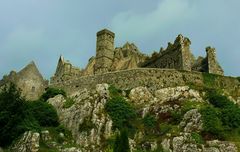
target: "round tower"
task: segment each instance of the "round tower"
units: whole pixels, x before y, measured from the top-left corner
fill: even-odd
[[[106,29],[103,29],[97,33],[96,53],[96,61],[94,69],[94,73],[97,74],[99,74],[111,71],[111,66],[113,61],[114,53],[114,40],[115,34],[112,32]]]

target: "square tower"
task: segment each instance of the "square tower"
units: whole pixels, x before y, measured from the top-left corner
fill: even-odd
[[[112,32],[106,29],[100,30],[102,31],[97,32],[97,36],[96,51],[96,62],[94,68],[94,72],[95,74],[99,74],[111,71],[111,67],[113,62],[114,54],[114,42],[115,34]]]

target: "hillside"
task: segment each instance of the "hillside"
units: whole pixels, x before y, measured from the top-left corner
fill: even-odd
[[[56,110],[59,117],[59,122],[66,129],[55,129],[51,127],[43,127],[37,132],[35,131],[25,132],[21,139],[15,142],[9,149],[15,149],[12,151],[31,152],[38,151],[42,152],[47,151],[53,152],[57,151],[68,152],[90,151],[97,152],[99,151],[108,152],[112,151],[116,145],[121,146],[118,134],[122,135],[123,131],[127,132],[127,136],[124,140],[129,142],[129,149],[134,152],[153,151],[159,152],[163,151],[184,152],[182,151],[203,152],[217,151],[224,152],[237,152],[240,147],[240,114],[239,101],[235,100],[224,92],[220,90],[214,90],[207,88],[200,87],[178,86],[159,89],[152,93],[144,86],[134,88],[130,90],[120,90],[111,85],[105,84],[98,84],[94,90],[83,89],[73,92],[67,96],[57,95],[52,98],[48,99],[47,103],[51,104]]]

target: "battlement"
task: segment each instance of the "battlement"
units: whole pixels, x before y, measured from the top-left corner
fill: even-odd
[[[97,31],[97,36],[103,35],[104,34],[108,34],[112,36],[114,38],[115,37],[115,33],[114,33],[107,29],[104,29],[102,30],[98,32]]]

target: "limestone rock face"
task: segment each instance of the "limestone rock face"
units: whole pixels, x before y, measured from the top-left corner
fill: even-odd
[[[193,109],[189,111],[185,114],[183,119],[179,125],[180,127],[184,128],[184,130],[183,128],[184,132],[198,132],[202,130],[203,123],[202,122],[201,115],[198,111],[197,109]]]
[[[39,144],[40,134],[36,132],[28,131],[29,132],[25,132],[22,138],[13,146],[12,150],[15,152],[38,152],[39,148]]]
[[[174,137],[171,138],[173,139],[168,138],[164,139],[162,143],[161,144],[163,148],[163,150],[171,152],[186,152],[184,151],[191,152],[236,152],[238,151],[236,146],[233,144],[229,142],[223,141],[213,140],[215,141],[207,141],[205,145],[201,144],[202,145],[197,144],[195,140],[192,138],[191,133],[180,133],[180,136]]]
[[[112,121],[106,112],[104,112],[104,107],[107,101],[110,97],[108,87],[109,89],[109,84],[97,84],[95,90],[91,90],[84,89],[72,92],[68,98],[72,98],[74,100],[74,104],[68,108],[64,108],[64,106],[67,101],[62,95],[58,95],[48,100],[48,103],[52,104],[56,109],[60,119],[60,123],[70,130],[77,145],[81,145],[81,149],[73,149],[76,147],[62,149],[69,152],[74,151],[101,151],[102,141],[113,137],[114,133],[112,129]],[[142,130],[137,130],[136,134],[133,137],[129,138],[129,143],[131,151],[133,151],[140,147],[143,150],[147,151],[152,150],[156,150],[160,143],[163,149],[170,152],[182,152],[186,151],[193,152],[208,152],[212,151],[217,152],[224,152],[226,151],[237,152],[236,146],[229,142],[216,141],[218,142],[208,141],[204,144],[197,143],[196,139],[192,135],[193,132],[198,133],[202,131],[203,124],[201,115],[198,109],[191,109],[184,114],[183,119],[176,124],[177,132],[171,133],[167,133],[160,142],[154,139],[150,139],[146,138],[146,132]],[[138,112],[143,118],[146,114],[150,114],[156,118],[156,119],[164,117],[164,121],[169,121],[168,116],[173,112],[181,111],[181,107],[183,102],[191,100],[193,102],[199,103],[204,102],[203,97],[204,93],[198,91],[185,86],[180,87],[165,88],[157,90],[153,93],[146,87],[138,87],[131,89],[129,95],[125,95],[124,97],[128,102],[132,102],[134,106],[139,106]],[[156,135],[159,130],[155,130]]]
[[[104,107],[108,97],[108,84],[103,84],[101,85],[97,85],[95,92],[90,92],[86,89],[76,92],[74,92],[71,96],[75,101],[74,105],[69,108],[65,108],[63,107],[66,100],[63,96],[59,95],[55,97],[48,100],[48,102],[54,106],[57,110],[59,117],[61,123],[71,131],[73,136],[76,141],[76,143],[84,147],[89,149],[96,150],[101,146],[101,139],[110,137],[112,133],[112,120],[108,116],[103,113]]]
[[[198,91],[191,89],[187,86],[182,86],[180,87],[166,88],[155,91],[155,94],[156,98],[157,98],[163,102],[178,100],[180,100],[182,101],[186,99],[189,99],[202,102],[203,100],[200,95]]]
[[[129,97],[132,102],[136,104],[143,104],[143,103],[151,101],[153,97],[152,95],[146,87],[139,87],[132,89],[130,92]]]

